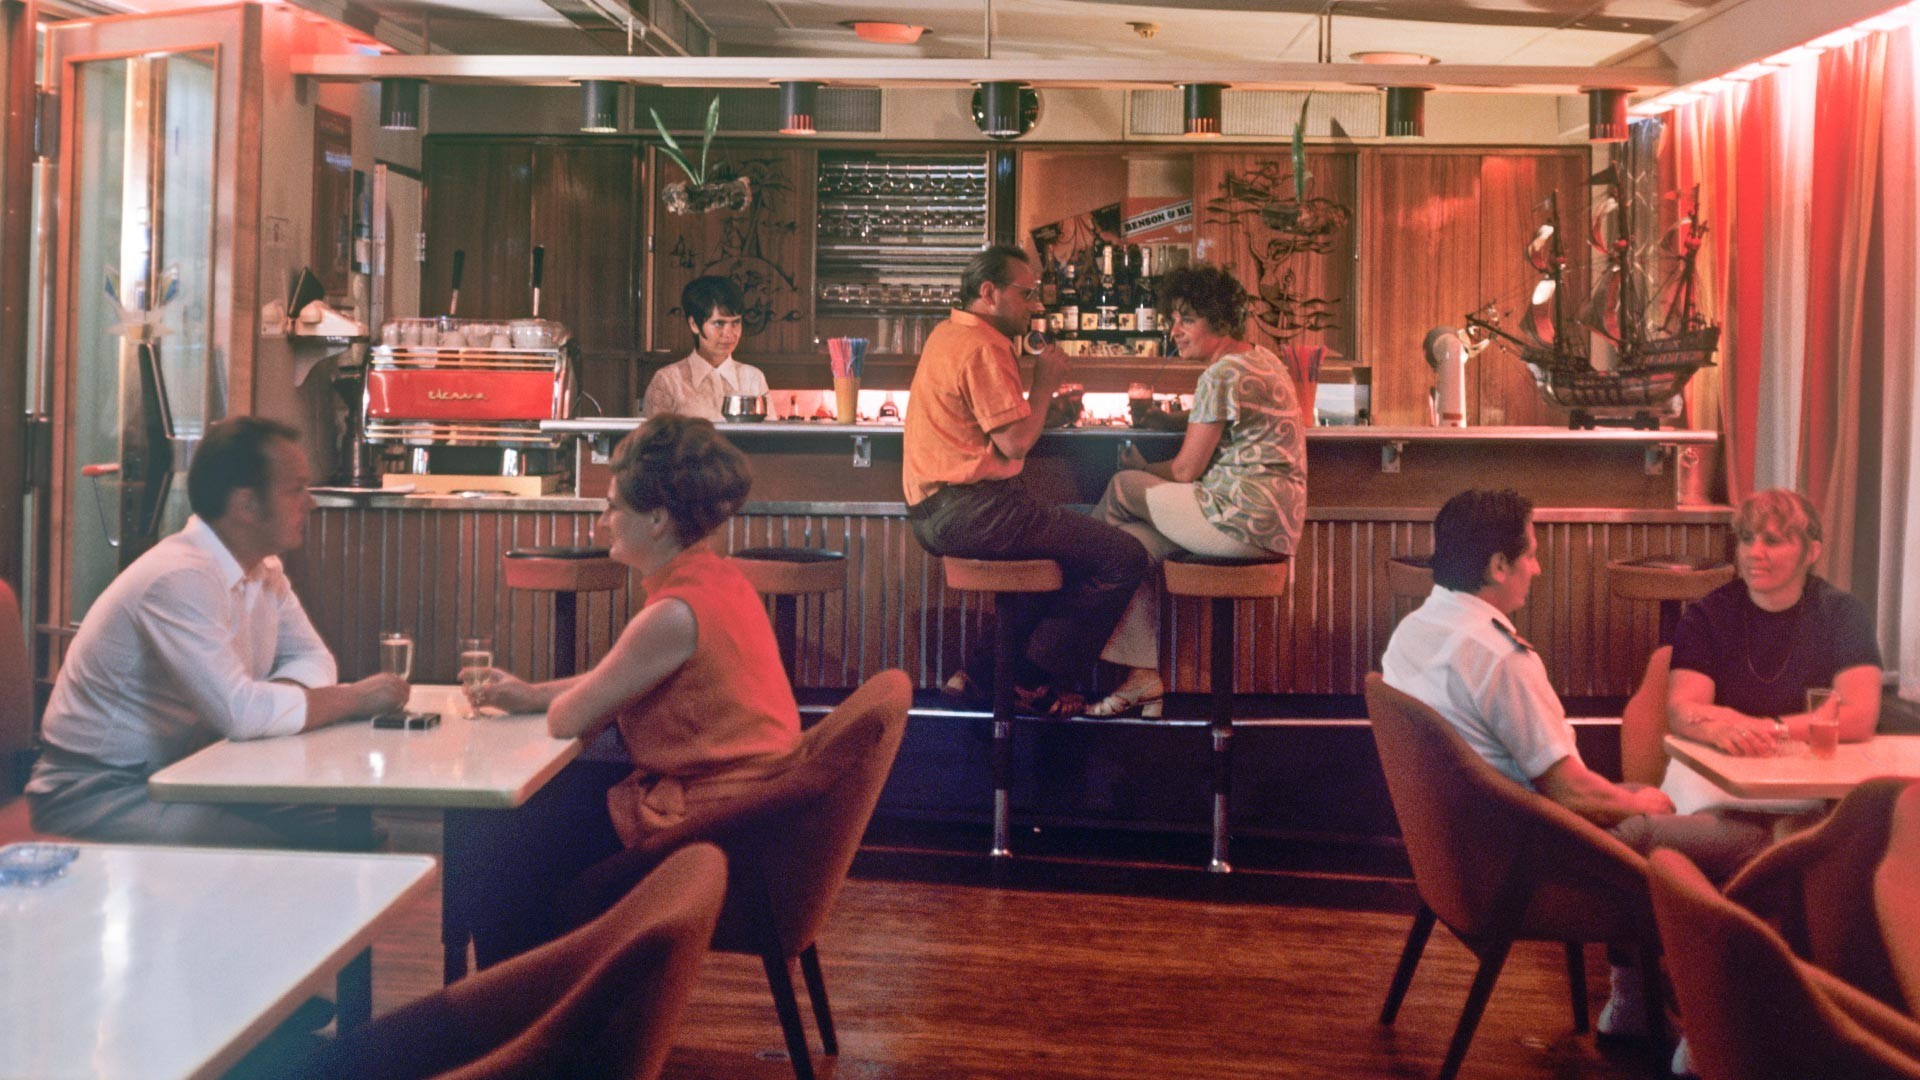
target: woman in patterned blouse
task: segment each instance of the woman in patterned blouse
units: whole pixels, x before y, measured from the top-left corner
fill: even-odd
[[[1162,280],[1159,299],[1172,318],[1170,335],[1180,358],[1203,363],[1182,447],[1171,460],[1149,464],[1130,446],[1094,515],[1136,536],[1157,561],[1177,549],[1220,559],[1290,557],[1303,526],[1306,500],[1305,423],[1291,373],[1274,352],[1243,340],[1249,297],[1224,269],[1203,265],[1174,271]],[[1158,669],[1159,585],[1151,576],[1139,588],[1101,657],[1130,669],[1119,687],[1087,710],[1091,717],[1117,716],[1138,708],[1147,716],[1159,716],[1163,685]]]

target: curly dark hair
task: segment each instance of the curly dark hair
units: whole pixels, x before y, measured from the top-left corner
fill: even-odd
[[[751,468],[745,455],[721,436],[709,420],[668,414],[649,419],[619,442],[613,460],[615,488],[622,503],[636,512],[665,508],[681,545],[690,545],[707,536],[741,508],[752,486]]]
[[[1160,279],[1158,295],[1160,310],[1170,314],[1184,310],[1194,317],[1204,320],[1215,334],[1237,336],[1243,333],[1251,299],[1238,281],[1223,268],[1203,263],[1174,269]]]

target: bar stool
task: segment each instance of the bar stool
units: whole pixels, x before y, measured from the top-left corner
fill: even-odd
[[[802,596],[845,591],[848,579],[846,558],[843,552],[822,549],[781,547],[760,547],[732,552],[731,560],[762,596],[774,598],[773,627],[790,683],[797,684],[798,614],[799,601]]]
[[[1213,774],[1210,871],[1221,873],[1229,872],[1228,854],[1229,808],[1235,643],[1234,604],[1236,600],[1283,596],[1290,577],[1289,559],[1282,557],[1263,559],[1213,559],[1183,551],[1171,553],[1163,563],[1168,594],[1211,600],[1211,661]]]
[[[554,632],[551,678],[571,677],[577,670],[577,606],[580,593],[615,591],[628,581],[628,567],[610,558],[608,548],[559,546],[512,549],[502,558],[503,578],[507,589],[535,592],[551,592],[554,596]]]
[[[1670,644],[1677,626],[1683,603],[1697,600],[1733,579],[1736,569],[1723,560],[1709,557],[1659,553],[1610,561],[1607,566],[1612,593],[1626,599],[1659,601],[1659,644]]]
[[[1009,856],[1009,811],[1012,764],[1012,722],[1015,712],[1014,674],[1022,644],[1016,637],[1011,621],[998,617],[996,629],[992,735],[993,815],[991,857]],[[951,589],[995,594],[996,604],[1007,594],[1032,594],[1058,591],[1064,583],[1060,566],[1055,560],[982,560],[946,556],[943,561],[946,584]]]
[[[1430,555],[1401,554],[1389,557],[1386,564],[1388,587],[1391,595],[1395,600],[1404,599],[1417,606],[1431,593],[1434,581]]]

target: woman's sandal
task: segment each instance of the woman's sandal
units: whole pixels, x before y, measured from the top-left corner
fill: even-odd
[[[1118,689],[1086,708],[1085,715],[1096,718],[1112,718],[1127,715],[1137,708],[1143,718],[1156,719],[1163,717],[1164,684],[1156,679],[1152,684],[1130,690],[1125,687]]]

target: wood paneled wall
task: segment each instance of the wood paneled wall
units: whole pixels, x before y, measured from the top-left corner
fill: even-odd
[[[816,177],[815,156],[811,150],[764,148],[722,148],[710,159],[709,176],[724,178],[746,176],[752,184],[752,202],[746,210],[680,214],[661,211],[655,217],[653,327],[651,349],[678,357],[691,348],[691,337],[679,304],[681,289],[693,278],[714,273],[741,283],[748,307],[741,355],[812,353],[813,249]],[[659,178],[662,184],[685,179],[662,158],[666,171]]]
[[[1319,237],[1302,236],[1276,227],[1269,211],[1293,202],[1293,168],[1289,151],[1283,147],[1261,152],[1205,152],[1194,155],[1195,258],[1228,268],[1256,300],[1247,326],[1251,341],[1273,348],[1279,344],[1323,345],[1342,358],[1354,359],[1358,308],[1354,285],[1356,223],[1364,212],[1357,193],[1357,155],[1351,151],[1315,150],[1309,153],[1308,198],[1328,201],[1348,211],[1347,223]]]
[[[592,514],[323,508],[314,515],[306,548],[288,558],[289,568],[309,612],[350,679],[376,669],[376,634],[385,629],[408,629],[416,639],[416,679],[451,682],[455,676],[454,638],[470,634],[493,635],[499,664],[539,678],[548,672],[552,640],[550,596],[507,592],[500,583],[500,556],[511,547],[589,542]],[[798,681],[801,686],[851,688],[885,668],[904,667],[922,688],[938,686],[986,631],[987,600],[947,589],[938,566],[915,542],[901,510],[749,509],[716,539],[721,550],[770,545],[821,547],[845,552],[850,560],[848,589],[801,605]],[[1391,597],[1384,573],[1388,556],[1431,550],[1431,512],[1314,508],[1293,564],[1291,590],[1282,598],[1239,605],[1237,687],[1241,692],[1358,695],[1408,604]],[[1632,691],[1658,635],[1655,606],[1618,599],[1607,589],[1606,561],[1652,550],[1725,555],[1725,526],[1698,514],[1668,511],[1543,510],[1536,515],[1544,571],[1515,624],[1542,652],[1557,691],[1566,696],[1624,697]],[[1200,601],[1168,601],[1162,628],[1163,667],[1177,692],[1207,689],[1208,621]],[[602,656],[640,598],[635,590],[586,597],[581,607],[584,659]]]
[[[1538,207],[1557,191],[1567,252],[1574,259],[1568,281],[1582,283],[1586,275],[1582,224],[1586,217],[1588,151],[1583,147],[1561,151],[1377,150],[1369,159],[1363,204],[1371,209],[1360,259],[1365,306],[1364,349],[1373,366],[1374,422],[1389,425],[1430,424],[1428,393],[1434,378],[1422,351],[1424,335],[1434,326],[1463,326],[1464,315],[1493,300],[1510,323],[1522,313],[1537,277],[1523,260],[1524,245],[1541,221]],[[1495,345],[1469,363],[1467,416],[1471,425],[1566,425],[1567,413],[1540,400],[1525,365]]]
[[[642,347],[643,227],[647,204],[639,143],[626,139],[439,137],[426,140],[428,261],[422,266],[422,314],[444,314],[449,296],[453,251],[467,252],[459,314],[463,317],[510,319],[531,314],[531,250],[545,246],[541,315],[569,326],[580,352],[581,387],[612,414],[625,414],[634,394],[634,360]]]

